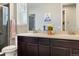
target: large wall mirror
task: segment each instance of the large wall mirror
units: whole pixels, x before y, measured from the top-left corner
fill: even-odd
[[[32,29],[30,30],[34,31],[37,30],[37,31],[41,30],[39,31],[44,31],[43,28],[44,30],[44,26],[48,26],[50,24],[53,26],[54,30],[52,31],[56,32],[60,32],[65,31],[69,33],[74,34],[77,30],[78,23],[77,23],[76,19],[77,15],[76,15],[78,7],[77,9],[76,5],[79,5],[75,3],[28,3],[27,6],[27,11],[28,25],[29,29],[28,30]],[[47,16],[49,16],[49,17],[51,20],[51,22],[47,22],[49,23],[45,22],[44,21]],[[35,16],[33,16],[34,13]]]
[[[79,20],[79,15],[78,17],[79,13],[79,4],[77,3],[21,3],[23,4],[19,3],[17,5],[17,9],[16,7],[17,11],[17,32],[20,33],[24,33],[28,31],[33,31],[42,32],[46,31],[44,29],[45,25],[47,29],[47,26],[51,24],[53,26],[54,30],[52,31],[56,32],[59,32],[66,31],[66,32],[74,34],[75,32],[79,32],[79,25],[78,27],[79,23],[78,24]],[[50,17],[48,18],[52,20],[50,22],[46,22],[44,21],[46,17]],[[22,30],[23,29],[25,30]]]
[[[29,29],[27,30],[32,31],[43,32],[47,32],[47,27],[50,25],[55,29],[52,31],[59,32],[63,29],[60,28],[62,27],[61,22],[61,3],[27,3],[27,11],[28,21],[29,25],[28,23]],[[45,21],[45,19],[50,19],[50,21]],[[44,28],[45,28],[45,29],[44,30]]]

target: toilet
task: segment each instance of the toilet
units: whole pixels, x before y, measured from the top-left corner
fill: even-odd
[[[17,56],[17,47],[14,45],[9,45],[11,46],[7,46],[2,49],[2,53],[5,53],[5,56]]]
[[[10,45],[5,47],[1,50],[0,54],[5,54],[5,56],[17,56],[17,36],[15,40],[15,45]]]

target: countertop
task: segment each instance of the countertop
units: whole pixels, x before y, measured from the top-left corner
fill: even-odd
[[[67,39],[70,40],[68,39],[73,40],[79,40],[79,34],[74,35],[66,34],[57,34],[49,35],[45,33],[20,33],[22,34],[17,34],[17,36],[23,36],[34,37],[38,37],[51,38],[56,38],[63,39]]]

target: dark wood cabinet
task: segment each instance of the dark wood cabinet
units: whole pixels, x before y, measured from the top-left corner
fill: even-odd
[[[18,56],[22,55],[22,44],[21,37],[18,37],[19,41],[18,39]]]
[[[50,50],[49,46],[50,46],[49,42],[49,38],[39,38],[39,56],[49,56],[50,54]]]
[[[18,56],[79,56],[79,41],[77,40],[71,40],[67,39],[66,41],[66,39],[62,39],[50,38],[36,37],[32,37],[22,36],[18,36]]]
[[[79,49],[71,49],[71,51],[70,55],[73,56],[79,56]]]
[[[27,46],[27,55],[30,56],[38,56],[38,45],[30,43],[28,43]]]
[[[38,56],[38,45],[34,44],[34,56]]]
[[[18,37],[18,55],[21,56],[38,56],[38,42],[36,38],[28,37]]]
[[[33,56],[34,54],[34,50],[33,52],[34,48],[33,50],[34,46],[30,43],[27,43],[27,55],[29,56]]]
[[[18,55],[21,56],[25,56],[26,54],[26,44],[23,42],[19,42],[18,45]]]
[[[47,46],[39,45],[39,56],[50,56],[50,51],[49,46]]]
[[[22,49],[21,51],[22,47],[20,41],[18,43],[18,56],[21,56],[22,52]]]
[[[27,54],[27,44],[24,42],[22,42],[22,46],[20,47],[21,51],[21,55],[24,56],[28,55]],[[20,54],[20,53],[19,52],[19,54]]]
[[[58,47],[51,47],[51,56],[68,56],[69,54],[69,49],[68,48]]]
[[[51,55],[54,56],[69,56],[70,54],[70,49],[68,47],[70,44],[70,42],[66,40],[62,39],[51,39]]]

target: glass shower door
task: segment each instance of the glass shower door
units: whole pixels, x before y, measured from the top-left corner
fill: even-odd
[[[4,6],[0,6],[0,34],[1,32],[0,37],[0,50],[4,47],[8,45],[8,34],[9,32],[8,31],[9,25],[9,21],[8,17],[9,19],[8,15],[9,17],[8,12],[8,7]]]

